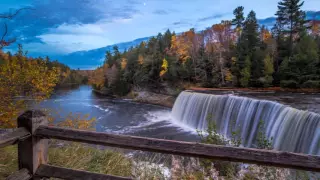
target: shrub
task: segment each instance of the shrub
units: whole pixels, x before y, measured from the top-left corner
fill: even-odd
[[[124,96],[128,94],[131,90],[131,87],[129,83],[123,79],[118,79],[116,82],[111,85],[111,86],[113,93],[114,94],[118,96]]]
[[[65,145],[62,147],[56,147],[50,148],[48,153],[49,157],[49,164],[57,166],[93,172],[113,175],[120,176],[131,176],[132,166],[133,168],[132,161],[123,154],[119,152],[116,152],[108,150],[100,150],[93,147],[84,146],[84,145],[76,143],[72,143],[69,145]],[[10,146],[3,148],[0,152],[0,180],[2,177],[6,177],[18,170],[17,150],[17,146]]]
[[[298,82],[297,82],[293,80],[283,80],[280,82],[280,86],[284,88],[298,88],[299,87]]]
[[[309,80],[305,82],[300,86],[303,88],[320,88],[320,81],[313,80]]]

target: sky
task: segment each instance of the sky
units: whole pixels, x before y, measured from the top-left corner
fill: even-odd
[[[257,13],[257,18],[261,19],[273,16],[277,9],[277,4],[279,0],[0,0],[0,13],[13,13],[17,8],[30,7],[33,9],[24,10],[13,19],[8,21],[9,33],[10,37],[16,37],[19,43],[23,44],[24,48],[33,54],[42,55],[63,55],[78,51],[97,49],[109,45],[122,42],[130,41],[138,38],[152,36],[169,29],[176,32],[182,32],[194,27],[197,30],[201,30],[223,20],[233,18],[232,10],[241,5],[245,7],[245,15],[252,9]],[[309,10],[318,11],[320,7],[320,0],[305,0],[303,10]],[[7,50],[13,50],[17,46],[12,46]],[[0,23],[0,32],[2,35],[3,30]]]

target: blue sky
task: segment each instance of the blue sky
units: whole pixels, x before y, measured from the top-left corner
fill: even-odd
[[[244,6],[246,15],[252,9],[256,11],[258,19],[261,19],[273,16],[277,9],[277,2],[280,0],[0,0],[0,13],[14,12],[14,9],[24,7],[32,7],[32,10],[26,10],[21,13],[14,19],[8,22],[10,35],[17,37],[19,43],[22,43],[27,50],[32,54],[43,55],[62,55],[78,51],[94,49],[121,42],[130,41],[141,37],[145,37],[155,35],[159,32],[163,32],[168,28],[173,31],[180,32],[193,28],[200,30],[219,22],[224,19],[232,19],[233,15],[232,13],[233,9],[240,5]],[[306,0],[303,9],[318,11],[320,7],[320,0]],[[13,45],[11,49],[16,48]]]

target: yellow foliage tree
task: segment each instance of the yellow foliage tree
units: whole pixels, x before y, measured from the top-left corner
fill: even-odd
[[[311,29],[311,33],[315,36],[320,35],[320,22],[315,23],[317,22],[314,23],[312,24]]]
[[[173,52],[178,56],[179,60],[183,62],[183,63],[187,62],[185,61],[190,58],[190,55],[189,50],[191,46],[190,42],[188,40],[187,35],[189,34],[184,34],[180,36],[172,36],[171,43],[171,51]]]
[[[268,29],[263,29],[261,33],[262,39],[265,43],[266,42],[272,37],[272,35]]]
[[[60,69],[54,67],[50,68],[46,65],[46,62],[40,59],[28,59],[18,54],[13,56],[9,56],[1,51],[0,52],[0,61],[2,62],[0,66],[0,127],[10,128],[15,126],[17,116],[26,108],[26,104],[24,99],[31,98],[37,101],[42,100],[49,97],[55,86],[58,81],[58,78],[60,74]],[[25,98],[18,98],[22,96]]]
[[[161,78],[168,70],[168,63],[166,59],[164,57],[163,62],[161,67],[160,76]]]
[[[93,85],[96,89],[101,90],[104,85],[107,78],[107,76],[106,76],[109,66],[108,64],[104,64],[102,67],[100,67],[93,71],[92,75],[89,78],[89,84]]]
[[[127,64],[127,59],[126,58],[122,58],[121,61],[121,69],[124,70],[126,68]]]
[[[138,58],[138,62],[141,66],[144,62],[144,57],[141,55],[139,55]]]
[[[225,71],[225,81],[228,82],[232,82],[232,74],[230,70],[230,69],[227,68]]]

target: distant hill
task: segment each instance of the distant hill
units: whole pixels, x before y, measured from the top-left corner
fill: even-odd
[[[100,48],[87,51],[80,51],[72,53],[62,56],[58,57],[54,57],[54,59],[58,59],[62,63],[66,64],[72,68],[77,69],[77,68],[84,69],[92,69],[102,64],[104,60],[104,56],[106,51],[108,50],[112,51],[112,47],[116,45],[118,46],[120,51],[124,51],[125,49],[129,49],[130,47],[135,46],[139,44],[143,41],[147,41],[152,37],[143,37],[145,38],[140,38],[129,42],[125,42],[107,46],[105,47]],[[264,25],[271,29],[273,25],[274,25],[276,21],[276,17],[268,17],[270,18],[263,19],[259,19],[258,22],[259,24]],[[317,18],[315,19],[320,20],[320,11],[306,11],[307,19],[312,19]]]
[[[54,59],[58,59],[61,62],[68,65],[70,67],[76,69],[78,68],[83,69],[91,69],[96,67],[102,64],[104,60],[105,52],[108,50],[112,51],[113,47],[113,46],[117,45],[119,49],[119,51],[125,51],[123,50],[128,49],[131,47],[139,44],[144,41],[148,41],[151,37],[143,37],[145,38],[140,38],[129,42],[125,42],[107,46],[105,47],[100,48],[86,51],[79,51],[75,52],[62,56],[58,57],[54,57]]]
[[[270,29],[271,29],[276,22],[276,17],[268,17],[270,18],[263,19],[259,19],[258,22],[259,24],[264,25]],[[307,11],[306,14],[306,19],[311,20],[313,19],[320,20],[320,11]]]

